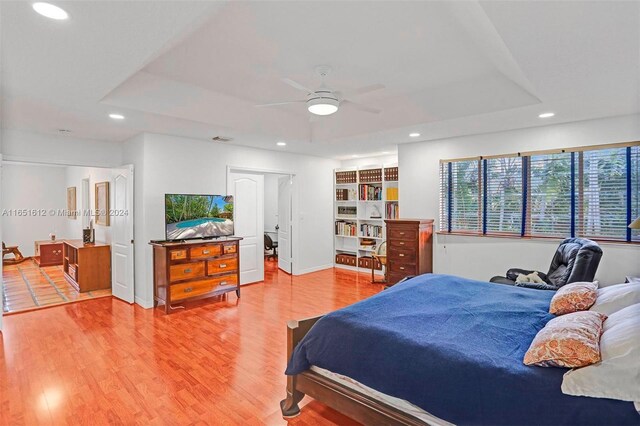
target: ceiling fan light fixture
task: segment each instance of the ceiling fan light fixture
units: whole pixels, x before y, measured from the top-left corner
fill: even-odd
[[[339,102],[338,100],[332,97],[318,96],[312,98],[307,101],[308,111],[314,114],[323,116],[330,115],[334,113],[338,110]]]

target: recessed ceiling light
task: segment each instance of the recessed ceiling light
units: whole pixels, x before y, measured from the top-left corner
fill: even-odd
[[[409,136],[413,138],[421,136],[420,135],[420,133],[414,132],[415,133],[410,133]]]
[[[124,116],[120,114],[112,113],[113,114],[109,114],[109,117],[116,120],[121,120],[125,118]]]
[[[356,158],[360,157],[356,154],[355,154],[350,157],[354,158]]]
[[[32,6],[35,11],[45,17],[56,20],[66,20],[69,16],[67,12],[61,8],[52,4],[43,2],[35,2]]]
[[[539,114],[539,118],[549,118],[555,116],[555,113],[551,112],[545,112],[547,113],[543,113]]]
[[[276,145],[281,146],[285,146],[287,145],[286,142],[280,141],[276,143],[278,144]]]
[[[382,154],[390,154],[390,152],[388,151],[382,151]]]

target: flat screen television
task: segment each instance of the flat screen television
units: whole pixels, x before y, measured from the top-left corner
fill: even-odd
[[[234,235],[233,211],[233,196],[217,195],[171,194],[165,194],[165,240],[206,239]]]

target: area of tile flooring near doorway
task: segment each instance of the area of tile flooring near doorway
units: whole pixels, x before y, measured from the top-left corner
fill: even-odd
[[[31,258],[21,263],[10,265],[3,265],[3,283],[4,287],[3,300],[4,298],[3,309],[5,313],[14,313],[21,312],[84,300],[111,296],[111,289],[80,293],[70,284],[66,280],[61,266],[39,267]]]
[[[369,275],[338,269],[329,269],[300,276],[292,276],[278,271],[275,261],[270,263],[263,282],[243,287],[240,301],[233,293],[194,303],[167,316],[161,309],[146,309],[109,297],[5,317],[0,353],[0,424],[20,425],[53,424],[169,424],[282,425],[288,423],[280,416],[279,401],[285,397],[286,325],[288,320],[320,315],[356,302],[382,291],[381,284],[371,284]],[[287,422],[292,425],[353,425],[352,420],[316,401],[304,397],[301,415]]]

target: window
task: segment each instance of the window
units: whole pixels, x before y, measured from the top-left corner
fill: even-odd
[[[486,183],[484,192],[485,200],[485,226],[484,233],[520,234],[522,227],[522,201],[523,197],[522,176],[522,158],[518,157],[490,158],[483,161],[484,165]]]
[[[441,187],[440,222],[444,229],[449,231],[470,232],[480,232],[481,227],[480,206],[480,191],[479,160],[441,163]]]
[[[572,152],[565,151],[534,153],[448,161],[441,162],[440,177],[440,231],[473,233],[485,235],[515,235],[537,237],[557,237],[582,236],[593,239],[640,242],[640,231],[628,229],[628,224],[640,215],[640,142],[593,148],[577,148]]]
[[[529,185],[529,198],[527,202],[529,209],[525,231],[525,235],[538,236],[544,236],[567,237],[571,235],[571,226],[572,156],[570,152],[553,154],[533,155],[529,157],[528,181]]]

